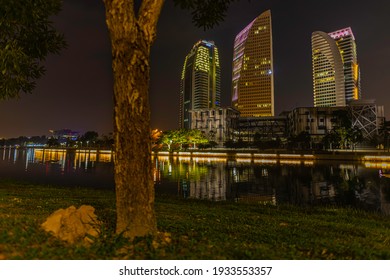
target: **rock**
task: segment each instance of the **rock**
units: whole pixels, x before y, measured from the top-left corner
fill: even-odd
[[[44,230],[51,233],[55,236],[60,239],[68,242],[72,244],[79,241],[82,241],[86,243],[90,243],[94,241],[89,236],[97,237],[99,233],[100,222],[98,221],[97,217],[94,212],[95,210],[92,206],[82,205],[78,210],[75,206],[71,206],[66,209],[60,209],[56,211],[48,217],[46,221],[41,225]]]

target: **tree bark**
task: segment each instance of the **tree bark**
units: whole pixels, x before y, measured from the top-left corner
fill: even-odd
[[[154,210],[154,186],[152,172],[150,129],[150,111],[148,95],[150,72],[150,49],[155,38],[157,22],[164,0],[143,0],[137,17],[134,11],[134,0],[104,0],[106,11],[106,22],[110,33],[112,48],[112,64],[114,79],[114,125],[115,173],[117,222],[116,232],[130,238],[152,234],[157,231],[156,220]]]

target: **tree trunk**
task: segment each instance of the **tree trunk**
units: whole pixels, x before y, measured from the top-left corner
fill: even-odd
[[[149,60],[150,56],[150,49],[155,37],[156,23],[164,0],[143,0],[137,19],[134,13],[134,3],[130,0],[105,0],[107,25],[110,33],[112,48],[112,65],[114,77],[114,120],[115,174],[117,222],[116,232],[130,238],[152,234],[157,231],[156,220],[154,212],[154,187],[152,173],[150,130],[150,110],[148,96],[148,88],[150,72]]]

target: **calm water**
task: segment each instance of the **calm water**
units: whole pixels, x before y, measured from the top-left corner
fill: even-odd
[[[285,203],[301,205],[324,205],[328,204],[345,205],[384,213],[390,216],[390,177],[380,175],[390,171],[388,164],[364,164],[356,162],[287,161],[260,160],[253,162],[246,160],[233,160],[204,158],[164,157],[153,157],[154,169],[154,178],[157,195],[171,195],[186,198],[192,198],[213,200],[244,201],[259,203],[280,204]],[[112,155],[110,151],[98,151],[79,150],[75,151],[40,149],[7,149],[0,149],[0,178],[4,179],[9,178],[44,184],[57,184],[67,186],[82,186],[114,189],[113,168]]]
[[[114,188],[113,170],[112,155],[111,151],[104,151],[99,153],[93,150],[86,150],[68,151],[64,149],[36,149],[32,148],[24,149],[7,149],[0,149],[0,178],[5,179],[17,179],[29,182],[44,184],[52,184],[66,186],[81,186],[103,188]]]

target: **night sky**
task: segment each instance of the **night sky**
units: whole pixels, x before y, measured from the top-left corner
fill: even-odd
[[[222,106],[230,106],[231,73],[233,42],[236,35],[256,17],[266,10],[271,8],[273,29],[275,92],[275,114],[301,106],[313,106],[311,66],[311,32],[318,31],[330,32],[346,27],[351,27],[356,39],[358,56],[361,69],[361,82],[363,98],[376,99],[378,105],[384,105],[386,117],[390,119],[390,93],[387,85],[390,79],[389,67],[390,63],[390,0],[367,1],[357,0],[330,0],[324,1],[302,0],[243,0],[232,5],[224,22],[212,30],[204,31],[193,26],[190,14],[175,7],[170,0],[166,0],[158,26],[158,35],[152,50],[151,67],[150,102],[152,113],[151,127],[164,130],[177,128],[178,120],[180,76],[185,57],[195,42],[201,39],[213,40],[219,49],[222,71]],[[67,128],[82,132],[94,130],[102,134],[112,132],[113,103],[112,99],[113,83],[111,68],[111,55],[108,31],[105,24],[105,12],[102,0],[64,0],[63,10],[54,20],[57,28],[65,34],[68,47],[59,55],[49,56],[45,64],[48,72],[39,82],[33,94],[22,94],[19,100],[0,101],[0,137],[8,137],[43,135],[49,135],[49,130]]]

